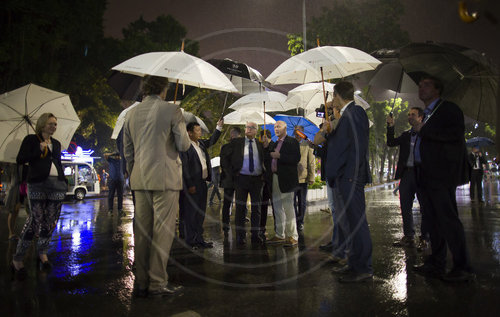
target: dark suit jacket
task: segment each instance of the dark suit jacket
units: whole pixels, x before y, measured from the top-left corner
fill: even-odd
[[[395,179],[401,179],[403,173],[407,165],[408,157],[410,153],[411,139],[411,130],[404,131],[399,137],[395,138],[394,135],[394,127],[389,127],[388,125],[387,130],[387,146],[392,147],[399,146],[399,155],[396,172]]]
[[[371,177],[368,160],[369,123],[365,110],[352,102],[347,106],[338,122],[336,128],[328,137],[327,163],[326,172],[328,181],[331,186],[335,186],[336,181],[342,180],[353,181],[364,184],[371,182]]]
[[[232,139],[229,143],[225,144],[221,147],[220,156],[221,172],[220,187],[225,188],[234,188],[234,183],[231,163],[232,143]]]
[[[482,174],[483,172],[483,164],[486,165],[487,163],[487,162],[484,156],[482,154],[479,158],[480,168],[479,170]],[[469,153],[468,156],[470,166],[473,167],[475,163],[476,159],[474,153]]]
[[[184,185],[183,183],[184,188],[188,188],[194,186],[204,180],[202,178],[202,167],[197,152],[192,144],[189,149],[185,152],[180,152],[180,156],[182,163],[182,170]],[[210,139],[208,140],[199,140],[199,147],[204,151],[208,171],[208,175],[206,180],[211,181],[211,168],[210,157],[207,150],[210,146],[216,143],[221,134],[220,130],[215,130]]]
[[[298,186],[298,171],[297,166],[300,160],[300,146],[298,142],[295,138],[286,135],[280,150],[280,159],[277,160],[277,172],[280,190],[282,193],[295,191]],[[274,151],[278,143],[279,142],[270,143],[265,153],[266,166],[270,168],[272,159],[270,153]]]
[[[231,140],[231,150],[232,150],[230,155],[231,159],[231,171],[233,176],[238,176],[243,165],[244,153],[245,141],[245,137],[242,137]],[[254,139],[254,142],[256,142],[258,153],[259,158],[263,172],[265,171],[264,164],[264,152],[262,144],[258,140]]]
[[[464,129],[464,118],[463,113],[457,105],[451,102],[439,100],[433,113],[420,130],[419,134],[421,138],[420,146],[421,164],[422,169],[420,182],[424,185],[435,186],[456,186],[469,182],[470,167],[465,146]]]

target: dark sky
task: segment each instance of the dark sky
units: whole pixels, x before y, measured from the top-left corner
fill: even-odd
[[[302,33],[302,0],[176,0],[109,0],[108,9],[105,15],[105,35],[120,37],[122,28],[142,15],[146,21],[154,20],[159,14],[170,14],[188,29],[188,37],[200,41],[200,55],[203,59],[228,57],[240,61],[245,62],[261,71],[265,77],[288,56],[286,33]],[[453,43],[469,47],[485,53],[500,64],[500,24],[493,24],[483,16],[477,21],[471,24],[462,23],[458,15],[458,0],[401,0],[405,6],[405,14],[401,19],[402,28],[408,31],[413,42],[430,40]],[[348,3],[356,0],[306,0],[307,21],[311,21],[311,17],[321,15],[322,7],[330,7],[334,1],[344,1]],[[469,3],[481,12],[488,10],[500,21],[500,0],[468,0]]]

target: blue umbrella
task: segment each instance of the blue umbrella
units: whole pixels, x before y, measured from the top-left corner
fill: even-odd
[[[287,134],[290,136],[294,136],[294,132],[295,126],[300,125],[304,127],[304,132],[309,140],[313,140],[315,135],[320,129],[312,122],[304,117],[298,116],[280,115],[276,115],[273,119],[277,121],[284,121],[287,125]],[[272,139],[274,142],[277,139],[274,132],[274,125],[268,124],[264,127],[268,130],[270,130]],[[263,128],[263,126],[260,127]]]
[[[486,137],[475,137],[466,141],[467,146],[472,147],[480,147],[491,146],[495,144],[494,141]]]

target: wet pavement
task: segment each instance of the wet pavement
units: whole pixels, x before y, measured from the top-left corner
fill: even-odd
[[[154,299],[141,299],[132,297],[134,276],[132,270],[134,252],[132,228],[133,207],[129,196],[123,201],[127,216],[119,217],[115,211],[111,217],[107,211],[105,198],[87,199],[81,202],[69,201],[63,205],[62,214],[51,243],[49,257],[55,266],[49,274],[37,272],[32,247],[25,260],[29,278],[21,282],[12,280],[8,265],[17,242],[8,242],[5,224],[0,232],[0,251],[4,259],[0,263],[0,316],[217,316],[406,316],[500,316],[500,278],[500,183],[496,181],[485,183],[485,204],[470,203],[467,185],[456,190],[460,216],[464,225],[471,261],[477,276],[475,282],[455,285],[417,275],[410,271],[412,266],[422,262],[422,252],[393,247],[392,243],[401,237],[402,231],[398,197],[393,194],[393,185],[367,190],[367,215],[373,242],[373,264],[375,275],[374,282],[352,285],[340,284],[330,271],[332,266],[327,263],[327,254],[318,250],[318,246],[330,240],[332,227],[330,214],[320,211],[326,204],[325,200],[310,205],[305,220],[305,229],[296,248],[273,246],[255,249],[249,245],[242,249],[236,248],[233,231],[225,241],[220,224],[220,204],[208,209],[205,225],[205,237],[214,242],[214,248],[200,251],[188,250],[175,240],[168,270],[171,282],[185,286],[184,294],[172,298]],[[7,214],[4,209],[0,213],[0,223],[6,224]],[[18,220],[18,232],[25,219],[23,213]],[[414,217],[419,224],[419,208],[414,208]],[[272,227],[268,224],[268,232],[272,234]]]

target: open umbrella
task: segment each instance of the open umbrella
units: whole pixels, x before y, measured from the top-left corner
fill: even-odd
[[[119,115],[115,124],[111,137],[111,139],[117,139],[121,130],[122,130],[127,112],[137,106],[141,102],[136,102],[130,106],[122,111]],[[196,122],[201,125],[200,126],[203,132],[209,133],[208,127],[206,125],[201,119],[190,112],[186,111],[185,110],[181,108],[184,118],[186,123],[192,122]]]
[[[260,111],[255,111],[251,110],[245,111],[234,111],[228,114],[223,117],[225,124],[232,125],[243,125],[249,122],[254,122],[257,124],[262,124],[269,123],[274,124],[275,120],[267,114]]]
[[[57,118],[58,126],[53,138],[61,142],[62,149],[66,149],[80,123],[80,120],[74,109],[70,99],[68,95],[33,84],[29,84],[12,91],[5,93],[0,96],[0,111],[1,115],[0,124],[0,161],[15,163],[18,152],[22,141],[27,134],[34,134],[34,125],[41,114],[48,112],[53,113]]]
[[[306,113],[313,111],[319,107],[320,105],[324,103],[324,100],[322,88],[323,84],[321,83],[308,83],[299,86],[289,91],[287,97],[287,103],[292,104],[299,108],[303,108]],[[327,102],[333,100],[333,96],[334,84],[328,83],[324,83],[324,85],[327,97]],[[357,94],[354,94],[354,99],[355,103],[363,107],[366,111],[370,106],[366,101]]]
[[[335,78],[342,78],[365,71],[374,70],[381,62],[370,55],[360,50],[351,47],[335,46],[321,46],[306,51],[291,57],[278,66],[265,80],[272,84],[286,84],[315,82]]]
[[[235,110],[252,110],[270,112],[283,112],[295,108],[294,106],[286,102],[286,95],[278,92],[270,91],[263,91],[259,93],[252,93],[248,95],[242,97],[235,101],[229,108]]]
[[[300,125],[304,127],[304,133],[309,140],[313,140],[315,135],[319,130],[318,126],[314,123],[307,119],[301,116],[279,115],[275,115],[273,119],[276,121],[284,121],[287,125],[287,135],[294,136],[294,131],[296,126]],[[276,140],[273,126],[269,124],[265,127],[270,130],[272,139]]]
[[[142,54],[129,59],[113,67],[112,70],[118,71],[139,76],[151,75],[168,78],[170,81],[201,88],[211,89],[230,92],[239,92],[225,75],[212,65],[199,58],[186,53],[182,51],[174,51],[172,52],[154,52]]]
[[[466,145],[470,147],[482,147],[491,146],[495,145],[495,142],[489,138],[485,137],[474,137],[470,139],[469,138],[466,142]]]
[[[443,98],[455,102],[466,115],[479,121],[495,124],[495,119],[497,115],[498,74],[496,69],[483,54],[468,48],[452,44],[427,42],[429,43],[413,43],[401,48],[399,55],[399,61],[403,66],[406,72],[418,83],[420,74],[424,72],[442,80],[444,85]]]
[[[265,80],[272,84],[287,84],[298,83],[300,84],[319,81],[323,82],[327,79],[342,78],[365,71],[374,70],[381,62],[370,55],[360,50],[351,47],[335,46],[325,46],[321,47],[317,47],[291,57],[278,66]],[[326,92],[323,88],[324,102],[326,104]]]
[[[225,74],[238,90],[238,93],[245,95],[250,93],[259,92],[262,90],[262,83],[264,82],[264,78],[259,71],[247,65],[247,64],[232,60],[228,58],[223,59],[211,59],[206,61],[213,65],[223,73]]]
[[[108,85],[116,92],[120,99],[127,100],[138,101],[142,101],[142,94],[141,87],[142,77],[135,75],[121,72],[117,71],[112,71],[107,80]],[[166,100],[168,101],[176,99],[176,101],[182,100],[196,87],[190,86],[183,86],[181,90],[177,92],[175,97],[175,84],[170,82],[169,87],[167,93]]]

